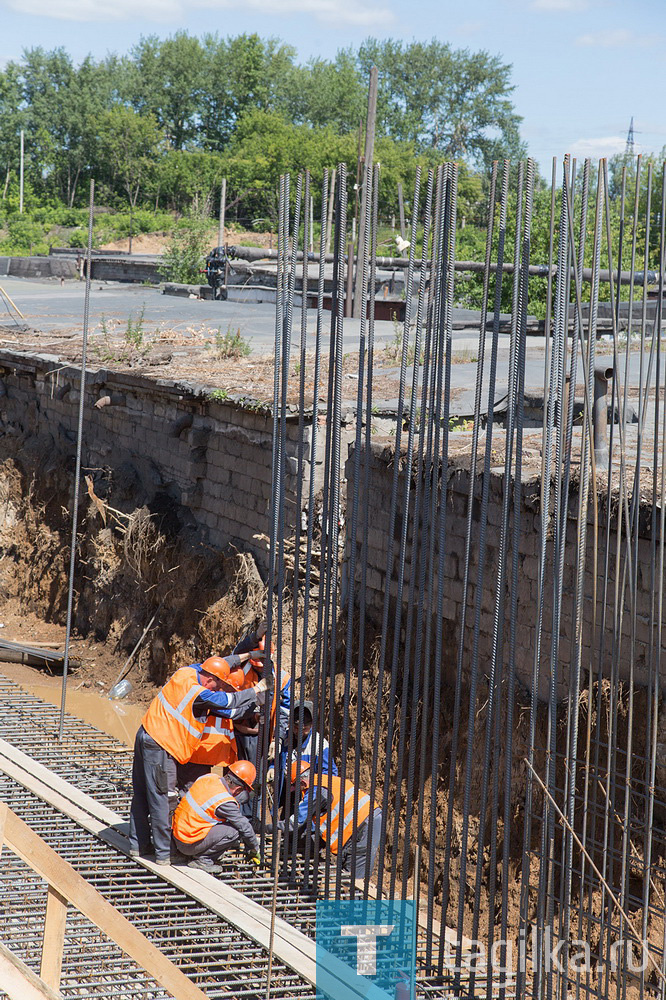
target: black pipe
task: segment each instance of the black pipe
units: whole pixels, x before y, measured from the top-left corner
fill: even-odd
[[[278,251],[264,248],[236,246],[231,248],[235,258],[251,262],[267,261],[277,258]],[[603,283],[608,283],[612,280],[625,284],[643,285],[645,281],[645,272],[640,270],[628,271],[612,274],[607,270],[600,270],[598,279]],[[409,258],[397,257],[384,257],[376,256],[376,266],[385,269],[409,269]],[[458,260],[453,263],[454,270],[458,272],[484,272],[486,265],[484,261],[462,261]],[[547,278],[550,272],[553,277],[557,275],[557,266],[531,264],[528,268],[528,275]],[[657,271],[647,270],[647,285],[658,284],[659,276]],[[593,276],[591,268],[582,268],[582,280],[589,283]],[[513,274],[514,263],[502,263],[502,273]],[[307,256],[310,261],[319,262],[319,255],[308,252]],[[334,254],[325,254],[325,263],[334,263]],[[296,260],[302,260],[303,251],[297,251]],[[490,264],[490,272],[496,272],[497,264]],[[432,261],[428,260],[425,265],[430,268]]]

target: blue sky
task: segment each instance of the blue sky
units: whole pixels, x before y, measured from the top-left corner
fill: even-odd
[[[19,57],[24,46],[65,47],[77,60],[89,53],[99,57],[110,51],[124,52],[143,34],[168,35],[181,28],[193,33],[216,31],[223,35],[251,32],[278,36],[296,47],[302,61],[313,55],[331,57],[338,48],[360,43],[366,36],[428,39],[434,36],[457,47],[487,50],[513,64],[516,108],[523,118],[522,134],[545,176],[550,176],[550,157],[568,152],[597,158],[623,149],[630,118],[634,116],[637,152],[659,151],[666,143],[666,61],[663,56],[666,34],[664,0],[477,0],[467,4],[450,0],[275,0],[0,0],[0,64]]]

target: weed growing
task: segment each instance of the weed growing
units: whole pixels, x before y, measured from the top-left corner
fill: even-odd
[[[215,332],[213,350],[215,357],[219,360],[240,359],[248,356],[251,352],[251,346],[249,340],[242,336],[240,327],[233,329],[229,326],[224,334],[220,328]]]

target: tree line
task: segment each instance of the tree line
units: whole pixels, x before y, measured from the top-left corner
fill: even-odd
[[[95,176],[100,198],[112,207],[150,207],[182,212],[194,204],[202,210],[212,207],[222,176],[228,177],[229,205],[247,219],[276,216],[275,187],[281,172],[309,167],[315,178],[341,160],[355,165],[366,106],[370,66],[379,68],[376,159],[382,164],[382,208],[397,208],[397,183],[409,183],[417,160],[426,165],[448,158],[462,160],[469,178],[499,157],[517,158],[524,153],[513,98],[511,66],[489,53],[455,49],[435,39],[427,43],[368,39],[357,49],[343,49],[331,60],[316,58],[299,64],[294,48],[277,39],[248,34],[225,38],[210,34],[199,38],[180,31],[169,38],[145,37],[126,54],[84,59],[78,66],[64,49],[31,48],[0,72],[0,181],[5,214],[16,199],[20,130],[25,133],[27,201],[37,205],[56,202],[71,207],[86,203],[88,177]],[[481,185],[471,180],[470,197]]]

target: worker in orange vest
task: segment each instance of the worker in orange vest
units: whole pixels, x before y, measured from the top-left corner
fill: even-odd
[[[149,853],[152,841],[156,864],[169,865],[171,853],[171,815],[177,804],[177,766],[188,763],[199,745],[210,713],[231,719],[245,715],[260,703],[267,684],[263,680],[247,690],[231,693],[220,689],[231,673],[245,661],[249,654],[223,658],[214,656],[201,663],[178,669],[156,696],[144,716],[135,741],[132,777],[133,794],[130,812],[130,854],[134,856]]]
[[[307,833],[308,810],[312,818],[311,833],[316,842],[330,843],[331,854],[342,853],[342,870],[351,874],[353,879],[361,879],[373,871],[379,846],[382,822],[382,811],[372,803],[369,795],[360,789],[355,794],[355,786],[349,781],[345,781],[344,790],[340,776],[324,773],[319,777],[307,761],[294,761],[291,767],[291,781],[294,791],[298,780],[301,797],[297,817],[289,817],[288,830],[297,829],[300,837]]]
[[[216,862],[226,850],[238,847],[242,838],[245,845],[246,858],[259,865],[260,859],[258,842],[251,824],[241,811],[240,805],[248,800],[256,777],[256,770],[249,761],[238,761],[230,765],[223,778],[217,774],[204,775],[197,779],[181,800],[174,814],[172,828],[174,845],[181,854],[191,858],[187,865],[215,874],[223,870]]]
[[[178,788],[182,795],[201,776],[208,773],[216,766],[228,766],[238,760],[238,753],[235,730],[235,723],[233,719],[210,713],[207,717],[202,736],[188,763],[178,765],[177,774]],[[247,689],[246,678],[243,668],[240,666],[230,671],[226,679],[220,681],[220,690],[231,693]]]
[[[248,633],[234,648],[234,653],[242,655],[247,652],[250,656],[243,666],[246,687],[252,687],[260,678],[274,675],[274,666],[272,658],[275,652],[275,646],[272,642],[270,656],[265,649],[265,637],[267,629],[267,623],[264,619],[255,630]],[[260,732],[263,712],[254,712],[234,723],[239,758],[251,761],[260,774],[261,745]],[[288,733],[292,686],[290,673],[282,668],[280,682],[279,709],[279,730],[280,742]],[[274,688],[272,698],[268,741],[272,740],[278,712],[278,696]],[[252,808],[248,804],[242,808],[248,817],[252,815]]]

